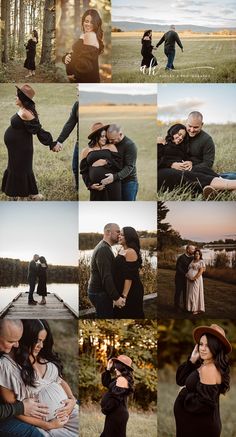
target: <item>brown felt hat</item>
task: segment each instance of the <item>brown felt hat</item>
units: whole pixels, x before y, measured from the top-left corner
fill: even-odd
[[[102,130],[107,130],[110,125],[109,124],[107,125],[102,124],[104,123],[98,122],[96,123],[94,123],[91,127],[91,132],[88,136],[88,139],[90,139],[97,133]]]
[[[226,337],[225,332],[223,328],[216,324],[213,324],[209,326],[200,326],[194,329],[193,332],[193,336],[196,343],[199,343],[201,336],[205,334],[211,334],[215,336],[222,342],[225,347],[226,352],[229,353],[232,351],[232,347]]]
[[[35,92],[31,86],[27,84],[25,84],[20,87],[16,86],[16,88],[22,92],[28,99],[32,100],[35,95]]]
[[[116,362],[117,361],[123,364],[131,370],[132,370],[134,369],[130,366],[132,366],[132,362],[131,358],[127,357],[129,356],[124,355],[120,355],[116,358],[112,358],[112,360]]]

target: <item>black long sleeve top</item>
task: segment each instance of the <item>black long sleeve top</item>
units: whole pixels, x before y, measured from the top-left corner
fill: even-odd
[[[126,136],[124,136],[124,138],[117,144],[116,145],[117,149],[121,156],[123,164],[122,170],[115,174],[114,175],[114,180],[121,180],[121,181],[125,180],[125,182],[132,181],[137,181],[136,161],[137,157],[137,147],[133,141]]]
[[[164,48],[166,52],[175,50],[175,43],[177,43],[180,48],[183,49],[183,46],[177,33],[173,30],[170,30],[164,34],[157,44],[156,47],[160,46],[164,41]]]
[[[78,101],[76,101],[73,106],[69,117],[64,126],[60,134],[57,139],[58,142],[62,143],[67,139],[74,128],[77,125],[78,121],[78,105],[79,107]],[[77,139],[77,144],[78,142],[78,137]]]

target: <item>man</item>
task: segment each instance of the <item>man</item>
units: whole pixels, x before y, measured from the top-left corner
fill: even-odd
[[[122,189],[122,200],[127,201],[135,201],[137,196],[138,188],[137,172],[136,167],[137,151],[137,147],[133,141],[123,134],[121,127],[116,124],[111,124],[107,130],[107,137],[110,143],[114,144],[121,155],[123,163],[122,170],[115,174],[108,173],[104,179],[100,182],[104,185],[111,183],[116,180],[120,180]]]
[[[183,299],[183,306],[185,311],[186,309],[186,291],[187,285],[186,274],[188,270],[189,265],[193,259],[193,255],[196,248],[192,245],[187,245],[186,248],[185,253],[179,256],[176,263],[175,287],[174,304],[176,310],[179,311],[181,310],[180,302],[181,298],[181,294]]]
[[[34,399],[26,399],[22,401],[17,401],[11,404],[3,403],[0,397],[0,437],[41,437],[46,434],[41,433],[37,428],[21,421],[13,416],[23,415],[36,417],[42,419],[46,417],[48,410],[46,406],[39,403]],[[10,353],[13,347],[18,347],[20,338],[21,338],[23,331],[23,326],[21,320],[0,319],[0,358],[3,353]]]
[[[159,189],[162,185],[171,190],[177,186],[186,183],[193,183],[196,179],[194,175],[194,171],[197,171],[202,168],[212,168],[215,156],[215,146],[211,136],[202,130],[203,124],[203,117],[201,113],[197,111],[193,111],[188,116],[186,124],[186,128],[190,138],[189,145],[190,161],[176,162],[172,163],[170,168],[162,168],[158,170],[158,185]]]
[[[175,26],[171,25],[169,31],[165,33],[155,47],[159,47],[164,41],[164,52],[167,58],[167,64],[165,70],[169,70],[170,71],[176,68],[174,66],[173,64],[175,56],[175,44],[176,42],[183,52],[183,46],[177,33],[175,30]]]
[[[113,301],[116,306],[121,307],[125,306],[125,299],[120,296],[114,284],[113,273],[114,255],[112,251],[112,246],[118,243],[118,238],[120,233],[120,229],[118,225],[114,223],[109,223],[105,225],[104,230],[103,240],[98,243],[93,252],[90,269],[90,277],[88,287],[88,292],[89,298],[93,305],[95,306],[97,318],[105,319],[113,318]]]
[[[30,287],[29,291],[28,302],[29,305],[36,305],[37,303],[38,302],[33,299],[33,294],[35,289],[37,276],[37,262],[39,259],[39,255],[37,254],[35,254],[29,264],[28,269],[28,282]]]
[[[61,132],[57,140],[56,139],[56,143],[52,149],[54,152],[58,152],[62,150],[62,143],[68,138],[70,134],[73,130],[76,125],[78,126],[78,101],[76,101],[73,106],[70,115]],[[75,144],[72,161],[72,169],[74,174],[75,182],[75,187],[78,192],[78,130],[77,132],[77,140]]]

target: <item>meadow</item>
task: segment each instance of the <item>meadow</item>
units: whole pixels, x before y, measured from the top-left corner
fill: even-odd
[[[105,124],[112,123],[117,123],[121,126],[125,135],[134,141],[137,146],[138,151],[137,164],[137,169],[139,184],[139,188],[137,200],[156,200],[156,182],[157,166],[156,143],[156,106],[148,105],[99,105],[95,106],[80,106],[80,130],[79,137],[80,151],[89,144],[87,137],[90,132],[91,125],[95,122],[100,121]],[[79,188],[79,200],[89,200],[89,192],[85,186],[80,175]]]
[[[213,170],[219,173],[235,171],[235,163],[236,149],[235,134],[236,124],[232,123],[226,124],[212,124],[204,125],[203,129],[210,135],[211,135],[215,144],[216,155]],[[170,192],[162,189],[158,191],[158,200],[162,201],[173,200],[204,200],[202,195],[191,194],[191,190],[187,187],[179,187]],[[232,192],[221,191],[214,200],[236,200],[236,194]],[[158,123],[157,132],[157,137],[165,137],[167,130],[174,122],[167,124],[162,124]]]
[[[38,141],[37,136],[34,136],[34,153],[33,168],[37,183],[39,192],[45,196],[45,200],[77,200],[77,193],[75,189],[74,177],[71,166],[74,147],[77,137],[77,131],[75,126],[75,128],[63,145],[63,150],[58,153],[51,152],[48,147],[43,145]],[[32,86],[36,93],[34,99],[39,116],[40,122],[45,130],[51,132],[54,140],[56,140],[69,116],[73,105],[77,98],[77,84],[33,84]],[[2,179],[3,174],[7,166],[7,150],[4,141],[4,134],[10,123],[10,118],[19,110],[15,103],[15,94],[16,90],[13,84],[0,85],[0,108],[1,112],[0,129],[0,179]],[[1,192],[0,200],[7,200],[6,196]]]
[[[163,374],[164,370],[159,370],[158,395],[158,437],[175,437],[175,421],[173,411],[173,406],[178,393],[179,389],[175,382],[175,376],[173,372],[171,372],[167,381]],[[222,430],[221,437],[236,437],[236,432],[234,420],[234,413],[236,398],[236,388],[232,380],[230,391],[225,396],[221,394],[220,401],[220,410],[222,425]]]
[[[165,71],[166,61],[166,57],[164,53],[163,44],[152,52],[156,56],[158,63],[157,69],[144,73],[140,71],[141,59],[141,44],[142,32],[123,32],[121,33],[112,33],[112,82],[130,82],[139,83],[143,82],[152,83],[192,83],[196,82],[201,83],[232,83],[236,81],[236,38],[233,36],[229,37],[225,36],[209,35],[204,34],[187,36],[180,33],[179,35],[184,48],[184,53],[177,45],[175,63],[176,70],[171,72]],[[163,34],[153,32],[153,45],[155,46]]]
[[[130,416],[127,427],[127,437],[132,437],[141,436],[145,435],[149,437],[157,437],[157,417],[156,413],[145,413],[141,411],[129,410],[129,411]],[[97,407],[93,406],[82,406],[80,409],[80,437],[97,437],[101,434],[104,425],[105,417]]]

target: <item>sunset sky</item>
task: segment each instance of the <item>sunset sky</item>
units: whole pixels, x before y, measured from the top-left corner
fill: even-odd
[[[211,27],[235,27],[236,15],[235,2],[232,0],[224,0],[223,2],[219,0],[193,0],[190,2],[187,0],[167,0],[163,1],[153,0],[148,0],[144,2],[143,0],[137,0],[131,4],[124,0],[112,0],[112,21],[124,21],[139,22],[153,24],[167,25],[174,24],[177,26],[181,24],[188,24]]]
[[[67,202],[0,202],[0,257],[5,257],[19,259],[29,261],[35,253],[45,256],[49,264],[68,265],[78,265],[78,227],[77,202]]]
[[[166,222],[170,223],[174,230],[178,231],[182,238],[206,242],[214,240],[229,238],[236,238],[236,226],[235,222],[236,212],[236,202],[215,202],[165,202],[165,204],[168,208],[170,210],[166,217],[165,223]]]

